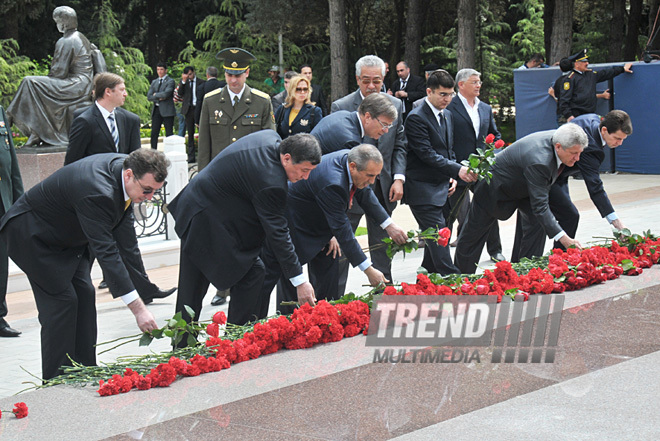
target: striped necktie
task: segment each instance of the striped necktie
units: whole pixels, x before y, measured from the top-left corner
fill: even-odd
[[[110,122],[110,127],[111,135],[115,145],[116,151],[119,151],[119,140],[117,128],[114,119],[114,115],[115,114],[111,113],[108,116],[109,124]]]

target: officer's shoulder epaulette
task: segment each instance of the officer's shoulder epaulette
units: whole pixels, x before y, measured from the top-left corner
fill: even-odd
[[[205,94],[204,97],[205,98],[221,93],[222,89],[223,88],[219,88]]]
[[[266,93],[255,88],[251,88],[251,93],[265,99],[270,100],[270,96]]]
[[[571,71],[568,76],[568,78],[572,78],[575,74],[575,72],[573,71]]]

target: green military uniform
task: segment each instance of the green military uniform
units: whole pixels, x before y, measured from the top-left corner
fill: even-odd
[[[242,137],[254,132],[265,129],[275,130],[275,125],[272,106],[269,95],[246,85],[240,100],[233,106],[226,86],[206,94],[203,101],[199,125],[198,152],[198,170],[200,171],[218,154],[229,145]]]

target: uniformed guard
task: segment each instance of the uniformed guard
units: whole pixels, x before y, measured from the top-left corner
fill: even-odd
[[[250,62],[256,59],[252,54],[242,48],[227,48],[219,52],[215,57],[223,61],[223,67],[225,71],[226,86],[208,93],[204,96],[199,125],[198,152],[198,170],[201,171],[217,155],[230,144],[251,133],[266,129],[275,130],[275,123],[271,101],[269,95],[256,89],[249,87],[246,83],[250,70]],[[230,290],[218,291],[212,302],[216,306],[225,303]]]
[[[227,85],[206,94],[203,101],[199,125],[199,137],[198,170],[200,171],[219,153],[230,144],[248,134],[264,129],[275,129],[272,105],[268,94],[250,87],[246,83],[250,70],[250,62],[256,59],[252,54],[240,48],[228,48],[219,52],[215,57],[223,61]]]
[[[596,95],[596,85],[597,83],[611,79],[624,72],[632,73],[631,67],[633,63],[627,63],[623,66],[617,66],[609,68],[604,68],[597,71],[588,69],[589,60],[587,54],[587,49],[583,50],[569,57],[569,60],[575,62],[572,71],[568,74],[563,82],[559,99],[559,108],[560,118],[569,122],[574,118],[581,115],[589,113],[596,113],[597,96]]]

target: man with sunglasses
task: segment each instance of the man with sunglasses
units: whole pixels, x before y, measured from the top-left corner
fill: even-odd
[[[404,188],[404,202],[408,204],[421,230],[433,227],[442,228],[446,226],[443,210],[448,198],[455,190],[457,179],[467,182],[475,182],[478,176],[456,161],[452,147],[454,138],[451,112],[445,110],[453,96],[454,79],[445,71],[437,71],[430,75],[427,84],[427,95],[425,104],[412,110],[405,123],[405,130],[408,141],[406,180]],[[439,273],[443,275],[460,272],[453,263],[448,247],[441,246],[436,243],[427,243],[424,249],[423,267],[429,272]]]
[[[0,237],[7,245],[9,256],[28,276],[35,298],[41,324],[42,378],[50,379],[62,373],[61,366],[71,364],[69,359],[87,366],[96,365],[95,343],[97,334],[95,300],[95,290],[90,277],[89,247],[95,255],[105,275],[111,294],[121,298],[135,316],[140,331],[147,332],[158,328],[153,315],[146,308],[135,289],[119,251],[126,236],[116,233],[124,228],[132,227],[132,219],[127,210],[132,202],[139,203],[151,198],[154,192],[163,186],[170,163],[163,153],[149,149],[141,149],[129,154],[95,154],[62,168],[27,192],[14,204],[0,221]]]

